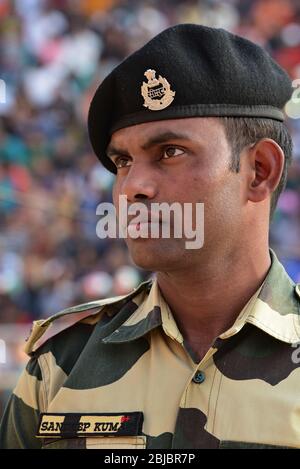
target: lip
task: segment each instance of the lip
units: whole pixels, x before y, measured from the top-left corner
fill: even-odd
[[[140,237],[144,238],[146,233],[146,238],[152,237],[149,235],[156,226],[156,229],[161,226],[161,222],[159,221],[144,221],[142,222],[137,222],[139,223],[132,222],[128,224],[127,233],[129,237],[135,239]]]
[[[162,222],[161,217],[152,212],[149,212],[147,217],[144,217],[142,218],[137,222],[132,221],[138,217],[136,216],[132,217],[128,224],[128,226],[135,226],[139,224],[141,225],[144,224],[150,224],[148,225],[155,224],[161,224]]]

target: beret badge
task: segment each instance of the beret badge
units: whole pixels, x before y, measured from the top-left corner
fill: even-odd
[[[154,111],[163,109],[169,106],[172,102],[174,100],[175,92],[171,90],[169,82],[164,78],[160,74],[158,80],[155,76],[157,71],[149,69],[144,73],[148,81],[147,83],[143,82],[141,89],[141,93],[144,99],[144,103],[143,106],[149,109]]]

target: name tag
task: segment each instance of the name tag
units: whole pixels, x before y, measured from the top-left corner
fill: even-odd
[[[57,437],[68,438],[94,436],[106,436],[110,435],[115,436],[134,436],[141,435],[143,422],[143,412],[129,412],[127,413],[112,413],[90,414],[68,413],[64,414],[60,413],[51,414],[45,413],[41,414],[38,428],[37,437],[48,437],[46,438]]]

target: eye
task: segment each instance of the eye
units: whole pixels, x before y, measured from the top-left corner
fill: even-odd
[[[128,157],[124,156],[119,156],[115,158],[114,163],[117,168],[121,168],[129,166],[129,161],[130,161]]]
[[[174,157],[180,156],[184,154],[185,152],[185,151],[177,147],[171,146],[167,147],[166,147],[163,152],[163,156],[162,159],[168,159]]]

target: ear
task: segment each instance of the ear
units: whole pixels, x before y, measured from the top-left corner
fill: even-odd
[[[255,144],[250,147],[249,153],[248,166],[249,173],[247,193],[248,191],[248,200],[254,202],[260,202],[271,196],[278,185],[283,171],[285,157],[282,149],[274,140],[265,138],[260,140]]]

